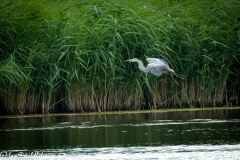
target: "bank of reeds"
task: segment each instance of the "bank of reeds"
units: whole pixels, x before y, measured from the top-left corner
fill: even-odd
[[[15,114],[61,112],[78,112],[124,110],[154,109],[163,108],[224,106],[239,105],[239,98],[240,88],[239,84],[240,34],[240,2],[236,0],[226,1],[222,0],[214,1],[207,0],[199,1],[195,0],[179,1],[162,0],[158,1],[99,0],[89,1],[56,1],[1,0],[0,7],[1,12],[0,19],[0,101],[1,105],[0,110],[1,114]],[[145,57],[157,57],[166,59],[175,72],[183,76],[185,80],[176,79],[181,85],[177,86],[167,74],[160,77],[140,72],[135,64],[124,61],[134,57],[144,60],[146,66]]]

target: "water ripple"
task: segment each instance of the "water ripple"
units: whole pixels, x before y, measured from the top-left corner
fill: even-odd
[[[109,127],[124,126],[133,126],[137,127],[142,126],[150,126],[175,125],[195,124],[199,124],[216,123],[240,123],[240,119],[219,120],[215,119],[192,119],[190,120],[185,121],[181,120],[157,120],[146,122],[133,124],[127,123],[129,124],[99,124],[87,122],[84,122],[80,124],[76,124],[68,122],[64,122],[53,125],[42,126],[36,127],[22,128],[6,129],[2,129],[2,131],[14,131],[33,130],[53,130],[57,129],[74,128],[80,129],[93,128]]]

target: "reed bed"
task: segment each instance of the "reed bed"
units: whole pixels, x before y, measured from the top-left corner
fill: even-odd
[[[0,19],[0,105],[0,114],[21,114],[38,113],[110,111],[189,107],[195,107],[228,106],[239,105],[240,83],[239,66],[240,52],[239,48],[240,42],[240,2],[236,0],[225,1],[221,0],[215,1],[205,0],[199,1],[195,0],[179,1],[162,0],[158,1],[99,0],[87,1],[57,1],[1,0],[0,7],[1,12]],[[181,86],[176,85],[167,74],[157,78],[153,75],[140,72],[135,64],[125,62],[125,60],[134,57],[141,59],[146,66],[146,57],[157,57],[166,59],[175,72],[183,76],[185,80],[176,79]]]

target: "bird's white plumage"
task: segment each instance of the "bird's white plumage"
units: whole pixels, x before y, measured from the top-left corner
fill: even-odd
[[[169,68],[168,64],[169,63],[164,60],[165,59],[154,58],[148,58],[146,59],[149,63],[146,67],[150,73],[151,73],[157,76],[161,76],[163,74],[164,70]]]
[[[157,58],[147,58],[146,60],[150,63],[161,65],[162,64],[168,65],[168,62],[163,59]]]
[[[149,72],[155,75],[156,76],[161,76],[163,74],[163,70],[166,68],[166,64],[161,64],[153,63],[149,63],[146,68],[148,71]]]
[[[161,76],[163,74],[163,70],[161,66],[163,65],[160,65],[160,68],[158,64],[149,64],[145,67],[149,70],[147,71],[157,76]]]

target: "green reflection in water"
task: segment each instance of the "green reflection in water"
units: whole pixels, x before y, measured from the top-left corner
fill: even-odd
[[[219,144],[236,144],[240,142],[240,110],[234,109],[236,110],[219,110],[172,112],[160,113],[131,114],[121,115],[105,115],[83,116],[69,116],[47,117],[36,118],[4,119],[0,119],[1,123],[0,138],[1,136],[0,150],[21,149],[35,150],[38,149],[48,149],[71,148],[79,147],[83,148],[100,147],[115,147],[119,146],[123,147],[138,146],[155,146],[178,145]]]

